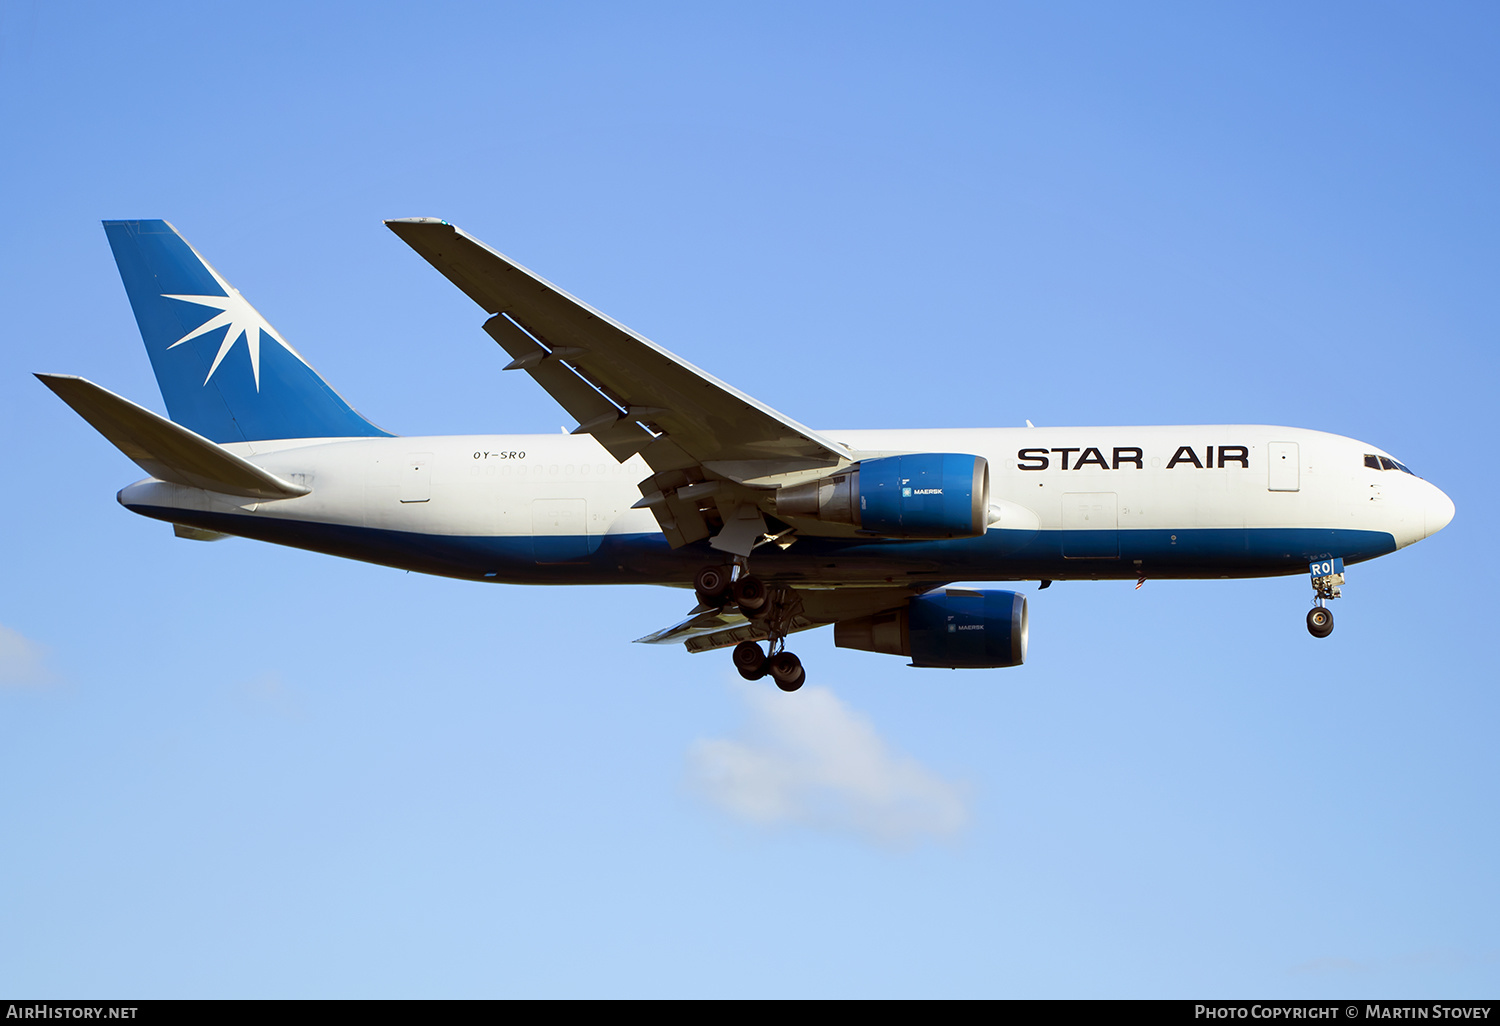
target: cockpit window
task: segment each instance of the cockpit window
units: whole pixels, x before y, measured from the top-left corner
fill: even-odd
[[[1365,466],[1370,469],[1383,470],[1397,470],[1416,477],[1415,473],[1398,461],[1388,457],[1371,454],[1365,454],[1363,458]]]

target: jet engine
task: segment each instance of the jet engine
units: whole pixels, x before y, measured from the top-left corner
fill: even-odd
[[[821,480],[780,488],[775,499],[778,516],[806,518],[853,526],[865,533],[900,539],[938,539],[984,535],[989,519],[989,474],[987,460],[975,455],[927,453],[863,460],[844,472]]]
[[[998,668],[1022,665],[1026,657],[1028,626],[1026,596],[1010,591],[945,588],[913,598],[904,608],[835,623],[835,644],[840,647],[912,657],[912,666],[948,668]]]

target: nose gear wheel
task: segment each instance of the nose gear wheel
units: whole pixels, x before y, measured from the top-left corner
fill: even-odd
[[[1322,606],[1317,606],[1310,610],[1307,616],[1307,629],[1314,637],[1323,638],[1331,634],[1334,625],[1331,611]]]

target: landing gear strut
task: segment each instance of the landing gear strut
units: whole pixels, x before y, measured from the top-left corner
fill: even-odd
[[[1332,633],[1334,625],[1332,614],[1325,603],[1341,597],[1341,587],[1345,580],[1343,559],[1331,558],[1309,564],[1312,586],[1315,592],[1314,605],[1307,615],[1307,629],[1315,638],[1325,638]]]
[[[791,692],[800,688],[807,678],[799,657],[784,649],[787,628],[797,605],[790,589],[769,587],[761,579],[748,574],[744,559],[736,559],[736,567],[711,566],[702,568],[694,578],[694,588],[701,605],[713,608],[722,608],[732,603],[739,612],[770,634],[765,651],[757,641],[743,641],[733,649],[733,664],[745,680],[757,680],[769,675],[781,690]]]

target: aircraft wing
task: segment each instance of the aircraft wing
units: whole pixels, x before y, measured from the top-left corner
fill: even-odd
[[[492,316],[483,327],[513,358],[507,369],[525,370],[580,422],[574,433],[590,433],[621,462],[639,452],[655,473],[642,487],[643,505],[650,506],[674,547],[718,532],[716,548],[744,552],[765,529],[759,513],[769,495],[763,479],[810,471],[826,471],[853,462],[845,447],[827,439],[677,357],[448,223],[428,217],[386,221],[387,226]]]
[[[784,635],[904,606],[919,590],[903,587],[855,588],[800,590],[795,601],[778,620],[780,631]],[[747,618],[731,604],[718,609],[699,605],[681,622],[636,639],[636,643],[653,644],[682,643],[690,653],[699,653],[738,644],[743,641],[763,641],[772,635],[766,622]]]

